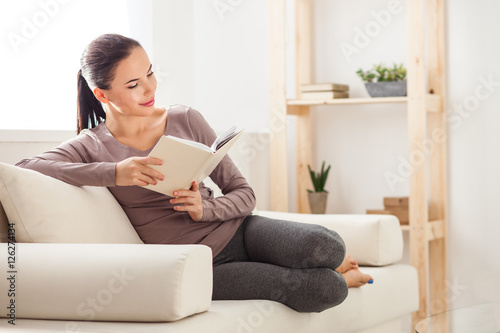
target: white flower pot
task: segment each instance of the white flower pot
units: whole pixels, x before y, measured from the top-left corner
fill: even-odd
[[[326,206],[327,202],[328,192],[308,192],[309,206],[310,204],[311,213],[316,214],[324,214],[326,211]]]

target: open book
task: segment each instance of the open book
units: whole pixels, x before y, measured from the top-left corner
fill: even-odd
[[[234,143],[240,136],[243,131],[233,126],[225,132],[218,136],[210,148],[201,143],[168,135],[161,138],[150,153],[149,156],[161,159],[163,160],[163,165],[150,165],[150,167],[160,171],[166,178],[162,181],[158,181],[157,185],[148,185],[144,187],[173,197],[173,191],[190,188],[193,181],[200,182],[210,175],[215,168],[227,153]]]

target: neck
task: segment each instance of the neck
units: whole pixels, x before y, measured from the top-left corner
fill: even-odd
[[[126,115],[111,108],[106,105],[106,119],[105,123],[109,130],[115,137],[130,138],[141,136],[162,128],[164,129],[165,123],[166,110],[163,108],[155,108],[153,112],[149,115],[141,116]]]
[[[146,113],[142,111],[142,115],[133,114],[133,110],[128,110],[129,114],[106,107],[106,119],[105,124],[110,132],[116,140],[125,145],[144,151],[152,148],[164,134],[166,129],[167,119],[168,114],[166,108],[155,108]]]
[[[151,117],[145,117],[127,116],[107,111],[105,123],[109,130],[114,136],[125,137],[133,137],[139,135],[148,131],[151,126]]]

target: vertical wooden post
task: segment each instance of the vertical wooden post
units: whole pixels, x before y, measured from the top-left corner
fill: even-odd
[[[307,165],[312,163],[312,143],[310,107],[305,106],[300,108],[297,120],[297,140],[296,149],[297,159],[296,163],[297,181],[297,209],[299,213],[310,213],[310,209],[307,194],[307,188],[310,188],[311,184],[310,176],[307,167]],[[295,46],[296,62],[295,66],[296,70],[296,98],[301,99],[301,84],[307,83],[311,83],[311,67],[312,59],[311,54],[312,50],[311,41],[311,0],[295,0],[295,26],[296,42]]]
[[[312,42],[311,38],[312,36],[311,23],[312,25],[311,16],[311,0],[295,0],[295,47],[296,61],[295,65],[296,77],[295,84],[296,82],[296,99],[301,99],[301,84],[307,83],[311,83],[312,75]]]
[[[408,50],[408,121],[409,143],[409,161],[412,168],[409,181],[410,185],[410,200],[409,204],[410,212],[410,263],[418,269],[420,309],[412,315],[414,323],[427,316],[428,312],[429,269],[428,264],[429,249],[427,235],[428,213],[427,190],[427,155],[422,147],[425,147],[426,133],[426,91],[425,52],[425,2],[421,0],[408,0],[407,8]]]
[[[297,142],[296,146],[297,162],[297,173],[298,177],[297,182],[297,197],[298,204],[297,209],[299,213],[311,213],[307,193],[307,189],[312,189],[312,182],[307,168],[307,164],[311,164],[312,158],[312,147],[311,114],[310,107],[305,107],[301,106],[297,115]]]
[[[280,211],[288,211],[288,188],[286,124],[287,105],[286,104],[286,78],[285,74],[286,70],[285,55],[285,0],[270,0],[269,14],[270,34],[270,61],[269,65],[270,71],[270,128],[271,132],[270,151],[270,163],[272,184],[271,189],[271,210]]]
[[[427,0],[428,44],[428,93],[438,95],[441,101],[438,112],[428,113],[428,131],[430,138],[431,149],[430,164],[430,206],[429,210],[430,220],[443,220],[443,237],[431,241],[429,245],[430,255],[430,277],[431,281],[430,312],[433,314],[447,310],[448,300],[446,282],[448,278],[447,269],[447,252],[446,248],[447,238],[447,184],[446,180],[447,162],[447,144],[448,140],[446,122],[445,103],[446,99],[445,46],[444,0]]]

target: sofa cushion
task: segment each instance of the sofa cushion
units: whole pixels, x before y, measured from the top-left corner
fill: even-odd
[[[106,187],[81,187],[73,186],[35,171],[19,168],[11,165],[0,163],[0,201],[4,209],[9,222],[14,224],[16,242],[67,243],[142,243],[129,220],[119,204]]]
[[[8,224],[7,226],[8,220],[6,214],[5,216],[5,212],[1,203],[0,201],[0,243],[8,242]]]
[[[211,304],[212,286],[212,252],[208,246],[197,245],[123,244],[63,244],[19,243],[16,247],[16,276],[11,282],[3,276],[0,280],[0,290],[6,292],[13,281],[15,288],[15,313],[18,323],[24,318],[88,321],[116,321],[141,322],[174,321],[207,310]],[[0,244],[0,261],[6,264],[8,255],[7,244]],[[13,297],[1,296],[0,305],[1,309],[7,309]],[[1,310],[0,317],[6,317],[7,311]]]
[[[276,219],[280,219],[305,223],[311,223],[318,224],[335,231],[342,237],[346,245],[348,251],[357,261],[360,265],[381,266],[395,263],[401,260],[403,255],[403,240],[402,231],[398,220],[395,216],[387,215],[343,214],[311,214],[289,213],[266,211],[258,211],[257,214]]]

